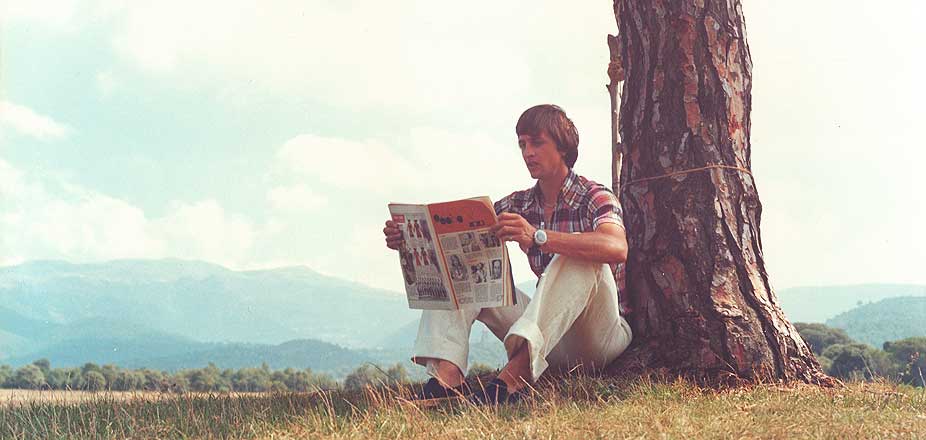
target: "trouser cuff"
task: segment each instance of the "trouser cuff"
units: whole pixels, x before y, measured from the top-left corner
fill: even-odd
[[[537,381],[541,375],[548,367],[548,363],[545,358],[547,350],[545,348],[545,339],[540,329],[536,323],[522,318],[515,322],[504,339],[504,344],[510,360],[514,353],[523,343],[527,344],[529,353],[532,382]]]
[[[436,367],[428,359],[437,359],[449,361],[458,367],[464,376],[467,374],[468,347],[459,344],[447,339],[419,336],[416,342],[412,362],[426,367],[428,374],[434,376],[436,373]]]

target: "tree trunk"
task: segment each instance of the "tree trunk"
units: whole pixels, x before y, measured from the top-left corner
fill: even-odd
[[[770,284],[763,258],[760,234],[761,206],[750,168],[751,63],[740,0],[614,0],[625,80],[620,111],[620,131],[624,151],[620,179],[620,193],[631,252],[627,265],[627,284],[633,310],[629,317],[636,342],[612,367],[613,372],[634,372],[653,369],[715,383],[748,383],[776,381],[832,384],[793,325],[785,318]]]

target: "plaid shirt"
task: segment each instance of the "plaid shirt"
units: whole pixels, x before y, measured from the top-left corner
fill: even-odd
[[[496,213],[509,212],[521,215],[534,227],[545,230],[569,233],[580,232],[592,232],[605,223],[613,223],[623,228],[622,211],[619,201],[610,189],[576,174],[570,169],[558,196],[550,224],[545,224],[543,213],[543,195],[538,183],[534,187],[521,191],[517,191],[495,202],[494,206]],[[528,258],[531,269],[539,278],[553,258],[554,254],[544,253],[534,246],[528,253]],[[622,315],[629,310],[623,294],[625,277],[623,264],[610,264],[618,289]]]

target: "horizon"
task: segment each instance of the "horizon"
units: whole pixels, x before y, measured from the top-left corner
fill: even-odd
[[[617,32],[610,2],[571,5],[554,2],[474,3],[463,9],[410,0],[389,4],[282,2],[269,6],[252,1],[144,4],[94,0],[20,2],[7,4],[0,25],[0,240],[0,267],[36,260],[59,260],[81,264],[112,260],[173,258],[211,262],[236,271],[301,266],[322,274],[396,292],[404,290],[396,255],[384,247],[381,231],[391,201],[435,202],[488,194],[493,200],[533,184],[517,153],[513,126],[522,109],[541,102],[559,103],[576,123],[581,139],[576,172],[599,182],[610,182],[610,134],[606,34]],[[743,4],[753,65],[751,162],[763,211],[761,231],[765,266],[774,290],[813,285],[926,284],[926,234],[915,233],[926,221],[915,178],[926,151],[917,147],[926,89],[919,77],[925,62],[913,56],[921,29],[914,19],[926,6],[911,0],[900,0],[895,9],[911,12],[898,17],[889,8],[850,7],[833,0],[808,5],[793,1]],[[516,280],[533,276],[517,246],[509,245]]]

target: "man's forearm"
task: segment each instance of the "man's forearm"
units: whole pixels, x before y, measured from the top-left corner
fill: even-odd
[[[627,260],[627,247],[626,240],[622,240],[611,234],[604,233],[599,231],[574,234],[550,231],[546,231],[548,240],[541,248],[542,253],[558,254],[600,263],[621,263]]]

